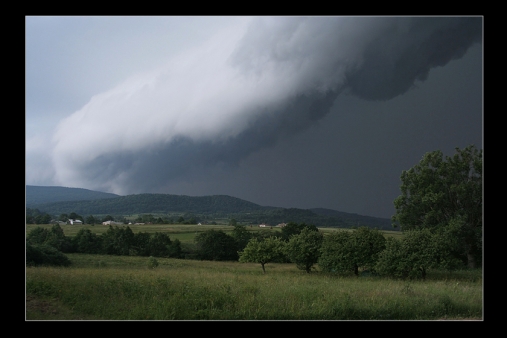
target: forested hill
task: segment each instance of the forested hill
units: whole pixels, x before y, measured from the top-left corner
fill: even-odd
[[[380,229],[393,230],[390,219],[372,217],[320,208],[311,209],[283,208],[263,206],[241,199],[225,195],[200,196],[196,197],[182,195],[160,194],[137,194],[124,196],[78,189],[59,187],[52,188],[44,187],[37,192],[36,186],[27,186],[26,201],[26,207],[50,214],[55,217],[63,214],[76,213],[84,217],[91,215],[105,215],[122,216],[140,214],[192,214],[198,219],[209,220],[229,218],[234,218],[239,222],[246,224],[266,223],[272,225],[285,222],[291,222],[313,224],[317,226],[328,226],[343,227],[366,226]],[[53,193],[57,193],[52,199],[49,193],[43,195],[44,188]],[[41,203],[33,203],[42,200],[42,196],[49,202]],[[56,201],[63,200],[65,196],[70,198],[66,201]],[[94,197],[87,200],[86,194]]]
[[[104,214],[125,215],[147,213],[169,213],[180,212],[201,214],[249,212],[270,209],[269,207],[264,207],[241,199],[223,195],[206,196],[196,197],[182,195],[160,194],[133,194],[135,195],[119,196],[108,199],[101,199],[81,201],[75,201],[57,202],[31,205],[26,207],[36,208],[47,213],[56,215],[73,211],[81,215],[98,214]]]
[[[32,207],[32,205],[56,202],[69,201],[94,200],[119,197],[119,195],[115,194],[96,191],[80,188],[73,188],[57,186],[40,186],[26,185],[26,207]]]

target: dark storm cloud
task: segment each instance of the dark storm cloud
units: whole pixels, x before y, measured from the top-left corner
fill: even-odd
[[[472,44],[480,42],[482,37],[482,22],[480,18],[401,18],[386,26],[383,30],[367,47],[362,55],[363,61],[360,68],[347,73],[347,84],[352,93],[362,98],[370,100],[387,100],[404,93],[412,87],[416,81],[425,81],[431,68],[445,65],[451,60],[461,58]]]
[[[136,77],[112,90],[96,96],[83,109],[61,122],[54,140],[53,161],[59,182],[67,186],[84,187],[123,194],[153,191],[193,176],[206,176],[208,170],[219,165],[234,166],[255,152],[274,146],[280,141],[302,132],[327,115],[339,95],[346,91],[362,99],[375,100],[388,100],[405,93],[419,81],[424,81],[432,68],[446,65],[449,61],[461,57],[475,42],[481,42],[482,18],[447,18],[291,17],[255,18],[243,36],[232,34],[220,35],[208,45],[193,50],[179,59],[173,59],[168,67],[143,76]]]

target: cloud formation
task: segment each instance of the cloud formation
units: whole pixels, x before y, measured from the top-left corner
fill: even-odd
[[[52,159],[56,181],[62,186],[83,187],[121,194],[153,192],[197,173],[203,173],[215,166],[235,166],[250,155],[303,131],[327,115],[340,93],[349,93],[364,100],[389,100],[407,92],[418,82],[425,81],[430,69],[445,65],[452,60],[461,58],[470,47],[482,40],[482,19],[478,17],[427,18],[385,17],[259,17],[232,29],[222,30],[206,42],[170,59],[167,64],[150,72],[138,74],[108,91],[96,95],[81,109],[60,122],[53,137]]]

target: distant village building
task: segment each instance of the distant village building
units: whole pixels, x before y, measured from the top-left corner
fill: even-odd
[[[122,224],[121,222],[117,222],[110,220],[102,222],[102,225],[115,225]]]
[[[279,223],[281,224],[277,224],[276,227],[285,227],[286,225],[286,223]]]
[[[72,219],[68,219],[68,224],[75,225],[81,225],[84,223],[81,220],[75,219],[76,220]]]

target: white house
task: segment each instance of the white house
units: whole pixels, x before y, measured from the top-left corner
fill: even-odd
[[[77,219],[73,220],[74,219],[69,219],[68,222],[69,223],[72,225],[82,225],[83,223],[82,221]]]

